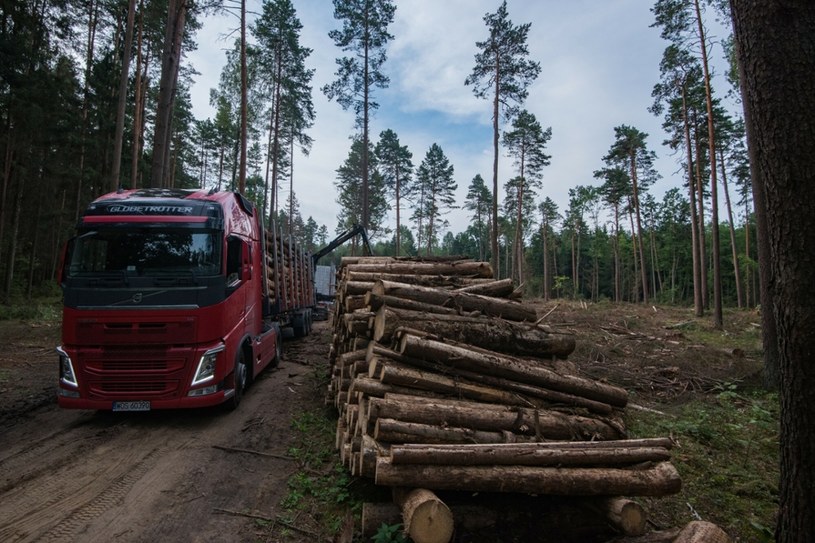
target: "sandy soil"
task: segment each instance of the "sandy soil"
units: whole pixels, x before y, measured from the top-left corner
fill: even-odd
[[[274,517],[276,506],[286,492],[286,480],[298,468],[287,455],[291,417],[323,399],[311,383],[312,367],[327,360],[328,323],[317,322],[310,337],[286,341],[284,360],[277,369],[268,370],[256,379],[237,411],[229,413],[221,409],[121,414],[60,409],[55,403],[57,325],[2,322],[0,326],[0,542],[43,541],[126,542],[183,541],[248,541],[256,539],[254,515]]]

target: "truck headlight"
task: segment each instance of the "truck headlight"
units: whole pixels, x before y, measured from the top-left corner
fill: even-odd
[[[216,372],[218,353],[223,352],[225,348],[224,344],[205,352],[200,359],[195,375],[192,381],[191,385],[194,386],[204,383],[214,378]]]
[[[59,356],[60,376],[60,381],[65,384],[74,387],[78,387],[78,384],[71,360],[69,356],[61,347],[57,347],[56,350]]]

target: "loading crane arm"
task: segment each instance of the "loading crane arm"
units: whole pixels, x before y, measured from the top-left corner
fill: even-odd
[[[361,225],[355,223],[352,227],[344,231],[327,245],[321,249],[315,252],[312,256],[312,262],[315,267],[319,259],[328,254],[341,245],[355,236],[360,235],[362,239],[363,253],[367,256],[371,256],[372,252],[365,228]]]

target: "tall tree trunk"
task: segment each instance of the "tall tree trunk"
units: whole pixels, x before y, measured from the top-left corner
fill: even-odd
[[[779,331],[773,308],[776,279],[771,272],[772,255],[769,235],[767,197],[765,193],[765,184],[769,181],[761,178],[764,170],[759,162],[764,156],[758,147],[760,143],[756,138],[753,116],[756,112],[746,103],[749,91],[746,85],[745,57],[739,49],[743,46],[741,39],[735,39],[736,50],[739,61],[739,71],[744,110],[745,124],[747,128],[748,156],[750,162],[754,209],[759,270],[759,290],[757,294],[761,305],[762,342],[764,357],[764,385],[769,389],[778,389],[782,386],[781,371],[781,352],[779,344]],[[751,12],[744,6],[737,7],[736,2],[730,1],[733,12],[734,26],[738,24],[735,9]],[[757,25],[758,21],[754,20],[752,24]]]
[[[491,264],[497,275],[496,279],[500,279],[500,257],[498,245],[498,232],[499,228],[498,215],[498,170],[499,148],[499,122],[500,104],[499,100],[500,94],[500,59],[496,52],[495,65],[495,93],[493,99],[493,174],[492,211],[491,253]]]
[[[720,160],[722,171],[722,183],[724,191],[725,200],[728,219],[734,274],[738,308],[744,308],[743,293],[736,240],[735,227],[731,203],[729,193],[726,168],[724,166],[724,161],[723,152],[720,151]]]
[[[135,13],[135,0],[128,0],[128,5],[125,34],[125,40],[122,55],[122,62],[118,93],[118,97],[114,143],[113,159],[109,186],[111,191],[115,191],[121,184],[120,178],[121,160],[123,141],[124,123],[129,75]]]
[[[753,293],[755,292],[752,268],[749,263],[751,262],[751,248],[750,235],[751,231],[750,216],[750,211],[749,204],[745,201],[745,219],[744,223],[745,241],[745,295],[746,307],[753,307],[756,302]]]
[[[395,256],[400,256],[401,243],[400,220],[400,188],[399,169],[397,165],[395,179],[395,193],[396,215],[395,251]]]
[[[619,204],[614,204],[614,223],[615,227],[613,243],[614,263],[614,278],[615,300],[616,304],[622,302],[621,262],[620,247],[620,229]]]
[[[369,116],[370,83],[369,62],[369,55],[370,37],[368,25],[370,20],[368,0],[365,3],[363,49],[364,47],[363,62],[364,77],[363,88],[363,128],[362,170],[362,215],[361,220],[363,228],[370,232],[369,185]]]
[[[549,260],[548,226],[544,223],[541,228],[543,265],[543,296],[545,301],[548,301],[551,297],[551,281],[549,264]]]
[[[134,111],[133,132],[133,136],[131,158],[130,188],[137,188],[138,184],[138,168],[141,152],[143,133],[142,123],[143,115],[143,105],[145,93],[142,88],[142,52],[144,11],[143,0],[140,0],[139,7],[139,22],[137,40],[136,67]]]
[[[15,204],[15,210],[12,221],[11,230],[10,243],[6,273],[5,296],[6,301],[10,300],[13,288],[16,256],[18,246],[20,219],[22,208],[22,204],[24,192],[24,183],[20,179]]]
[[[693,156],[693,148],[690,130],[690,123],[688,118],[687,89],[683,81],[682,90],[682,113],[687,161],[688,183],[691,220],[692,247],[693,288],[695,315],[700,318],[704,312],[701,281],[702,269],[702,263],[700,259],[699,240],[697,225],[696,205],[694,179]]]
[[[780,382],[780,460],[779,510],[775,536],[779,543],[805,541],[815,533],[815,495],[811,490],[811,482],[815,477],[815,403],[811,401],[815,375],[812,353],[815,342],[815,260],[811,249],[815,246],[815,216],[812,212],[812,203],[815,199],[815,123],[801,121],[815,117],[815,40],[812,31],[815,26],[815,5],[808,0],[752,2],[747,0],[731,0],[737,54],[741,71],[742,89],[759,233],[760,261],[763,285],[771,297],[762,300],[763,313],[773,313],[778,334],[777,342]]]
[[[94,55],[96,29],[98,17],[98,4],[95,0],[91,0],[89,5],[88,22],[88,30],[85,72],[83,86],[82,120],[80,134],[80,151],[76,195],[75,220],[78,220],[82,207],[82,202],[84,170],[86,147],[86,140],[88,116],[90,88],[90,78]]]
[[[694,0],[700,43],[705,86],[710,167],[712,237],[713,281],[713,294],[714,304],[713,313],[714,327],[720,331],[723,327],[722,289],[721,280],[721,263],[720,238],[718,214],[718,191],[715,132],[712,97],[705,32],[700,9],[699,0]]]
[[[168,16],[165,33],[162,57],[162,66],[154,130],[153,154],[150,187],[158,188],[165,186],[167,161],[169,152],[168,148],[170,140],[169,135],[175,98],[176,86],[176,81],[181,54],[181,43],[183,38],[188,0],[168,0]]]
[[[700,137],[698,133],[698,120],[694,116],[693,128],[694,130],[694,147],[696,151],[695,174],[697,211],[698,247],[698,254],[700,270],[702,304],[704,308],[709,308],[709,300],[707,276],[707,267],[706,232],[704,204],[704,184],[702,178],[701,161],[702,154],[700,146]]]
[[[630,157],[630,170],[633,192],[633,201],[636,221],[638,244],[638,250],[642,285],[643,303],[647,304],[648,300],[649,290],[647,276],[646,264],[644,256],[644,239],[642,226],[638,184],[637,180],[636,161],[633,152]]]
[[[240,147],[240,157],[238,181],[238,191],[241,195],[245,193],[247,162],[247,145],[248,99],[248,95],[246,47],[246,0],[241,0],[241,13],[240,17],[241,25],[240,34],[241,38],[240,51],[241,102],[240,123],[241,124]]]

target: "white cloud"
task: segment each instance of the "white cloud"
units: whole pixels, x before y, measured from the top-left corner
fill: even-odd
[[[665,179],[655,189],[673,187],[674,158],[661,145],[664,135],[659,120],[648,112],[651,90],[659,77],[658,64],[666,44],[653,29],[649,3],[638,0],[575,0],[568,2],[556,0],[508,0],[510,19],[516,24],[531,23],[529,34],[530,58],[541,63],[541,75],[532,86],[525,107],[554,132],[548,150],[553,162],[544,173],[544,188],[539,196],[553,198],[564,211],[568,204],[568,189],[577,185],[597,183],[592,176],[613,141],[613,127],[624,123],[649,133],[649,145],[661,157],[657,165]],[[388,59],[383,69],[391,79],[389,89],[376,89],[374,97],[382,106],[372,117],[371,138],[376,138],[381,130],[391,127],[412,152],[417,166],[432,143],[439,143],[455,168],[460,204],[473,177],[479,173],[492,185],[492,126],[490,102],[476,98],[463,82],[473,67],[476,43],[488,35],[482,16],[499,8],[500,0],[396,0],[397,14],[390,30],[394,37],[388,48]],[[317,119],[310,134],[316,140],[310,155],[295,161],[295,189],[303,214],[333,229],[338,211],[334,186],[335,171],[347,156],[354,127],[353,113],[326,99],[320,88],[334,79],[335,58],[342,55],[327,35],[341,24],[333,19],[333,4],[327,0],[293,0],[303,27],[301,42],[314,50],[308,64],[316,70],[312,87]],[[209,89],[217,84],[227,42],[216,38],[235,24],[233,16],[208,19],[196,38],[200,48],[189,57],[201,74],[193,90],[194,112],[200,118],[212,115],[207,105]],[[461,231],[470,223],[465,212],[460,210],[449,214],[453,232]],[[501,184],[513,175],[511,161],[503,155],[499,158]]]

